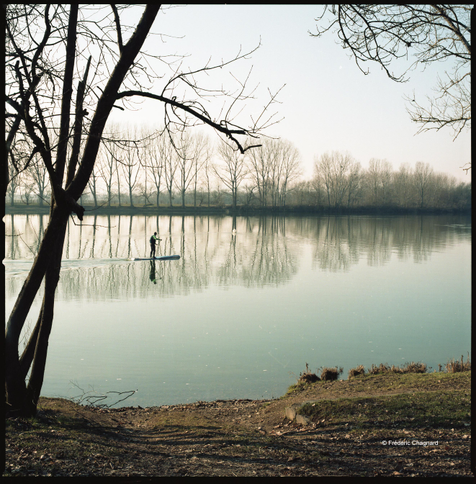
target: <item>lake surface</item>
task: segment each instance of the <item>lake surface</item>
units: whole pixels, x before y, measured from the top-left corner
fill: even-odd
[[[138,391],[120,405],[149,406],[219,399],[280,397],[308,365],[313,372],[324,366],[342,366],[344,379],[350,369],[362,364],[367,368],[382,363],[399,365],[412,361],[422,361],[434,369],[452,358],[466,357],[471,348],[471,216],[224,217],[206,216],[86,216],[82,224],[69,223],[42,395],[74,398],[84,394],[109,396],[103,403],[112,404],[121,397],[106,392]],[[27,275],[48,217],[37,215],[5,215],[5,268],[7,317]],[[130,261],[129,258],[149,256],[148,238],[156,230],[161,240],[156,255],[181,255],[180,261]],[[32,328],[41,302],[37,300],[27,323]]]

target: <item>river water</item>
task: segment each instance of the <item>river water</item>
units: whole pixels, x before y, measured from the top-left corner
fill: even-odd
[[[412,361],[422,361],[433,369],[453,358],[466,357],[471,348],[471,216],[425,216],[257,217],[175,216],[85,216],[83,223],[69,221],[44,384],[43,395],[82,399],[103,394],[105,404],[149,406],[231,398],[270,398],[282,396],[307,365],[320,375],[320,367],[343,367],[342,379],[352,367],[384,363],[399,365]],[[25,279],[47,221],[47,215],[5,215],[5,268],[7,317]],[[156,255],[181,255],[180,260],[149,262],[129,259],[148,256],[150,235],[157,230],[161,239]],[[41,302],[38,298],[27,321],[26,332],[33,326]],[[137,391],[121,404],[128,391]]]

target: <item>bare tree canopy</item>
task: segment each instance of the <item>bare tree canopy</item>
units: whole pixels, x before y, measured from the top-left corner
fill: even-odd
[[[390,78],[398,83],[408,81],[410,72],[420,66],[424,67],[435,62],[446,62],[452,70],[445,73],[443,78],[438,77],[434,98],[428,98],[425,107],[413,97],[409,100],[409,111],[412,120],[420,125],[420,130],[439,129],[448,126],[452,127],[456,138],[462,130],[470,127],[471,115],[470,91],[471,65],[471,5],[439,5],[362,4],[358,5],[325,5],[322,13],[317,19],[317,32],[310,35],[318,37],[329,31],[335,31],[344,49],[349,49],[359,69],[365,74],[370,73],[364,64],[370,61],[379,64]],[[325,20],[329,21],[329,25],[321,27]]]

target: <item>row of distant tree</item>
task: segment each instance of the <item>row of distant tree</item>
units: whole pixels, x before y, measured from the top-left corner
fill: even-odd
[[[310,206],[338,208],[349,207],[388,207],[411,208],[466,209],[471,208],[471,183],[458,182],[454,177],[434,171],[429,163],[417,162],[414,167],[404,163],[396,171],[387,160],[371,159],[366,169],[348,153],[340,152],[325,153],[315,159],[313,177],[309,180],[302,180],[302,167],[299,152],[291,142],[285,140],[265,139],[260,146],[242,154],[223,141],[216,147],[211,146],[209,138],[200,133],[183,132],[172,137],[164,133],[149,133],[133,129],[123,132],[114,127],[103,142],[101,153],[82,201],[97,206],[206,206],[239,205],[261,207]],[[49,204],[49,190],[47,173],[43,164],[31,163],[22,173],[11,176],[6,201],[12,205],[19,202],[27,204]]]
[[[315,162],[313,179],[308,182],[303,182],[296,187],[297,203],[339,208],[360,206],[373,207],[467,209],[471,208],[471,183],[458,182],[455,177],[435,172],[429,163],[417,162],[413,168],[408,163],[402,163],[396,171],[387,160],[371,159],[367,169],[363,169],[360,163],[356,161],[347,153],[334,152],[324,154]]]

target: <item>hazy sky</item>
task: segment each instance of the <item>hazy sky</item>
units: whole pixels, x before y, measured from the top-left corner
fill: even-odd
[[[366,168],[371,158],[387,159],[396,171],[401,163],[429,162],[435,171],[451,174],[463,181],[470,181],[470,177],[460,168],[471,160],[470,132],[466,131],[455,140],[452,129],[417,134],[418,126],[410,120],[404,95],[412,96],[415,91],[417,100],[424,101],[436,84],[436,75],[444,76],[445,65],[440,63],[422,71],[413,71],[409,83],[401,84],[390,81],[377,64],[368,64],[371,73],[365,76],[341,46],[336,43],[338,37],[330,32],[322,38],[312,38],[308,31],[315,31],[315,19],[321,11],[320,5],[190,5],[166,9],[159,14],[152,30],[177,38],[152,37],[145,46],[152,54],[190,54],[184,62],[184,67],[199,68],[210,58],[215,62],[234,57],[242,46],[243,51],[252,49],[261,41],[261,46],[251,59],[226,69],[242,80],[253,65],[249,87],[258,85],[256,110],[268,100],[267,88],[274,92],[286,84],[279,96],[280,104],[273,107],[272,112],[278,111],[277,117],[285,119],[267,131],[269,135],[284,138],[292,142],[300,152],[306,178],[311,177],[315,157],[332,150],[349,152]],[[113,119],[142,122],[161,123],[163,119],[157,119],[157,105],[152,104],[133,115],[116,112]]]

